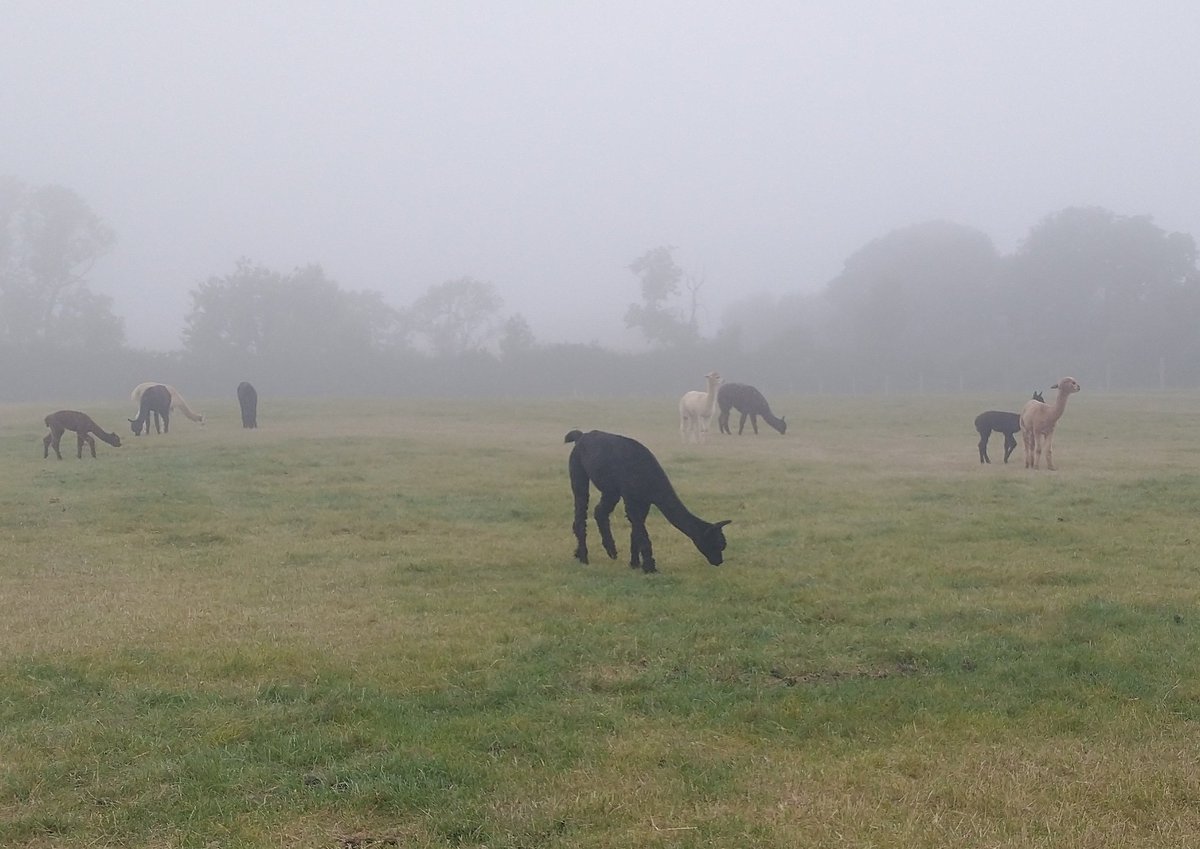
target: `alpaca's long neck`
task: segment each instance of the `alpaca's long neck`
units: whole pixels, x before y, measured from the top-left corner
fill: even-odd
[[[1060,389],[1057,396],[1055,404],[1051,409],[1050,420],[1056,422],[1064,413],[1070,393],[1064,389]]]
[[[671,490],[660,495],[654,503],[665,518],[674,526],[690,538],[696,540],[708,525],[708,523],[691,513],[674,492]]]
[[[702,411],[702,415],[706,417],[711,417],[715,407],[718,393],[718,383],[713,380],[709,380],[707,395],[706,395]]]
[[[783,424],[782,420],[774,415],[767,407],[762,413],[762,417],[766,422],[777,430],[779,430]]]

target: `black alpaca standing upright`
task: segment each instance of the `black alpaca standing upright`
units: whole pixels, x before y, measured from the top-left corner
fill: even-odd
[[[630,568],[642,568],[647,573],[657,571],[645,522],[651,505],[656,506],[668,521],[691,539],[697,548],[713,566],[722,564],[726,540],[722,529],[729,521],[709,523],[690,513],[677,496],[664,470],[649,449],[632,438],[600,431],[583,432],[572,429],[563,441],[575,444],[569,459],[569,475],[574,498],[573,530],[577,540],[575,556],[581,563],[589,563],[586,539],[587,512],[591,483],[595,485],[602,495],[594,514],[603,545],[610,558],[617,559],[617,550],[610,526],[610,515],[619,500],[624,500],[626,515],[631,525]]]
[[[754,433],[758,435],[757,418],[760,414],[767,423],[781,434],[785,434],[787,425],[783,417],[776,417],[771,411],[768,403],[760,391],[753,386],[739,383],[724,383],[719,390],[717,400],[720,411],[718,420],[721,433],[730,434],[729,419],[731,407],[741,412],[739,427],[739,436],[743,432],[746,421],[749,415]]]
[[[992,431],[1004,433],[1004,462],[1007,463],[1011,454],[1017,446],[1015,435],[1020,429],[1019,413],[990,410],[979,414],[975,420],[975,427],[980,436],[979,447],[980,463],[990,463],[987,447]],[[1043,397],[1040,392],[1035,391],[1032,396],[1035,401],[1043,402]]]
[[[237,388],[237,395],[240,407],[243,428],[257,428],[257,423],[256,415],[257,411],[257,393],[254,387],[248,382],[242,381]]]
[[[141,395],[139,415],[136,419],[129,419],[134,436],[140,436],[144,426],[147,436],[149,433],[149,419],[153,414],[156,433],[169,433],[169,421],[172,398],[170,390],[164,385],[155,385],[146,389]]]

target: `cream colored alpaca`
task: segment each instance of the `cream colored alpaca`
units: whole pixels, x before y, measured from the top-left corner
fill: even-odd
[[[144,382],[135,387],[131,394],[132,401],[139,404],[141,397],[147,388],[156,385],[165,385],[171,394],[171,409],[177,409],[192,421],[204,424],[205,420],[203,415],[192,410],[183,397],[174,387],[168,384],[160,384],[156,382]]]
[[[1052,462],[1052,443],[1055,426],[1064,413],[1069,396],[1081,390],[1079,383],[1072,377],[1064,377],[1056,384],[1050,387],[1059,391],[1054,405],[1035,400],[1028,401],[1020,413],[1019,423],[1024,445],[1025,467],[1038,470],[1041,456],[1044,450],[1047,469],[1053,471],[1055,468]]]
[[[689,391],[680,398],[679,406],[681,439],[685,442],[702,442],[706,436],[711,418],[715,409],[721,377],[716,371],[706,375],[708,386],[707,392]]]

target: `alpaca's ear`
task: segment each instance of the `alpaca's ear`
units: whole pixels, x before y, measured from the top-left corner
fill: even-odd
[[[715,529],[720,529],[727,525],[731,523],[732,520],[725,520],[719,522],[715,524]]]
[[[1050,387],[1052,389],[1057,389],[1059,388],[1059,384],[1057,382]]]

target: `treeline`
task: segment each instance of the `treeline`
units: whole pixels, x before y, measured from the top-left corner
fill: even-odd
[[[1003,391],[1023,395],[1070,373],[1092,388],[1125,390],[1200,387],[1200,279],[1193,236],[1164,232],[1147,216],[1121,216],[1099,208],[1069,208],[1042,219],[1011,255],[1001,255],[985,233],[950,222],[930,222],[897,230],[869,243],[846,259],[842,273],[813,295],[749,296],[728,311],[715,337],[702,337],[696,321],[707,286],[676,265],[670,247],[657,247],[629,263],[623,284],[632,295],[625,323],[643,335],[648,350],[634,352],[538,341],[521,314],[504,315],[502,295],[490,284],[467,277],[438,283],[407,307],[392,306],[378,293],[345,289],[315,264],[283,273],[242,260],[228,273],[195,285],[179,352],[131,351],[110,300],[87,289],[87,271],[116,238],[74,193],[58,187],[33,188],[0,179],[0,399],[59,400],[121,397],[142,380],[170,381],[196,397],[229,394],[242,379],[273,395],[497,396],[669,394],[703,386],[703,375],[715,369],[731,380],[751,382],[772,393],[839,394]]]

